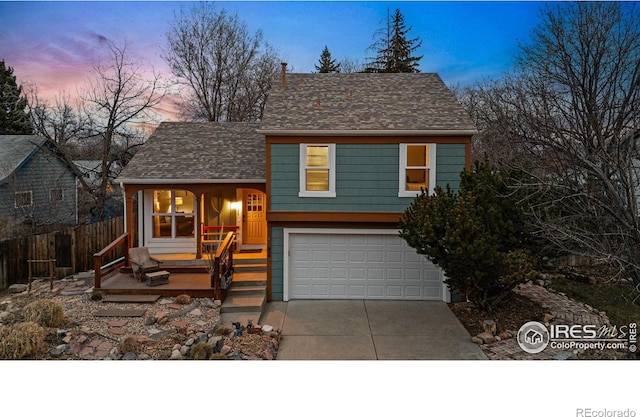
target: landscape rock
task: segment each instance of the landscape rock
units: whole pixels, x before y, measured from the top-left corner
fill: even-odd
[[[174,360],[178,360],[183,359],[183,356],[179,350],[173,350],[171,354],[170,359]]]
[[[480,345],[484,344],[483,340],[480,338],[476,336],[475,336],[471,338],[472,342],[476,343],[476,344]]]
[[[483,332],[477,335],[477,337],[481,339],[485,344],[494,342],[495,341],[495,337],[491,333],[485,332]]]
[[[64,353],[66,348],[66,345],[61,345],[50,350],[50,356],[53,358],[57,358],[61,357]]]
[[[484,320],[482,326],[483,324],[484,333],[490,333],[491,335],[495,335],[497,330],[497,326],[495,321],[493,320]]]
[[[10,313],[7,311],[3,311],[1,312],[0,313],[0,322],[3,322],[9,319]]]
[[[13,284],[9,286],[8,291],[11,293],[21,293],[27,290],[28,287],[27,284]]]

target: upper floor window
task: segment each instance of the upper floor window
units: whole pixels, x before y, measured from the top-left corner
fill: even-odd
[[[55,188],[50,190],[50,202],[58,202],[63,201],[63,190],[60,188]]]
[[[335,197],[335,144],[300,144],[300,197]]]
[[[434,191],[436,183],[436,172],[435,168],[436,164],[436,144],[400,144],[399,183],[399,197],[414,197],[420,194],[422,188],[430,193]]]
[[[20,192],[15,192],[15,207],[17,208],[26,207],[30,207],[33,205],[32,192],[33,191],[22,191]]]

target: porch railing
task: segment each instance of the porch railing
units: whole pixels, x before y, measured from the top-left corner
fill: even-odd
[[[233,232],[228,232],[226,236],[216,251],[215,255],[210,255],[212,264],[211,277],[211,286],[214,290],[214,295],[215,299],[222,300],[226,297],[227,289],[231,282],[233,274],[233,246],[235,235]]]
[[[226,226],[202,226],[202,230],[201,237],[202,235],[201,243],[202,251],[205,253],[210,253],[214,251],[216,247],[220,246],[224,240],[223,235],[225,231],[237,232],[239,226],[232,225]]]
[[[94,287],[97,289],[101,288],[101,279],[108,274],[121,267],[130,265],[128,250],[130,246],[130,235],[126,232],[120,236],[99,252],[93,255],[94,261]],[[123,256],[105,264],[105,260],[120,248],[122,248]]]

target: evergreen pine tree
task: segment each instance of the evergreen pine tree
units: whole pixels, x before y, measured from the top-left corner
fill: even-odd
[[[486,310],[491,310],[510,294],[515,286],[525,281],[534,264],[534,259],[529,253],[538,253],[529,233],[530,228],[527,217],[509,194],[509,189],[505,180],[506,176],[486,161],[475,163],[472,170],[461,172],[460,191],[455,193],[448,185],[444,188],[438,186],[432,196],[424,192],[414,200],[404,213],[400,223],[401,235],[417,252],[426,256],[445,271],[447,278],[446,282],[452,290],[464,295],[477,306]]]
[[[339,72],[340,63],[336,63],[336,60],[331,58],[331,54],[329,51],[327,46],[325,46],[321,54],[319,61],[319,65],[315,65],[316,70],[320,73],[335,73]]]
[[[0,63],[0,134],[5,135],[33,134],[32,125],[28,113],[26,112],[27,102],[26,98],[22,96],[22,86],[18,86],[16,82],[16,78],[13,74],[13,68],[5,66],[4,59]]]
[[[399,9],[396,9],[393,18],[388,13],[387,17],[386,26],[376,32],[381,38],[370,48],[375,50],[377,55],[365,71],[370,72],[401,73],[411,73],[420,72],[418,68],[422,56],[415,56],[411,55],[423,44],[418,38],[408,39],[407,36],[411,29],[406,27],[403,16]]]

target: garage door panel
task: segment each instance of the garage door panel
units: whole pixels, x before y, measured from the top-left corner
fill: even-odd
[[[289,235],[290,256],[289,261],[289,282],[292,289],[290,298],[313,298],[360,299],[364,298],[383,299],[409,299],[413,300],[428,299],[442,300],[442,275],[440,270],[423,256],[419,255],[398,236],[389,234],[376,234],[340,233],[293,233]]]
[[[366,263],[366,254],[364,251],[350,250],[348,252],[348,259],[349,263],[362,263],[362,264]]]

